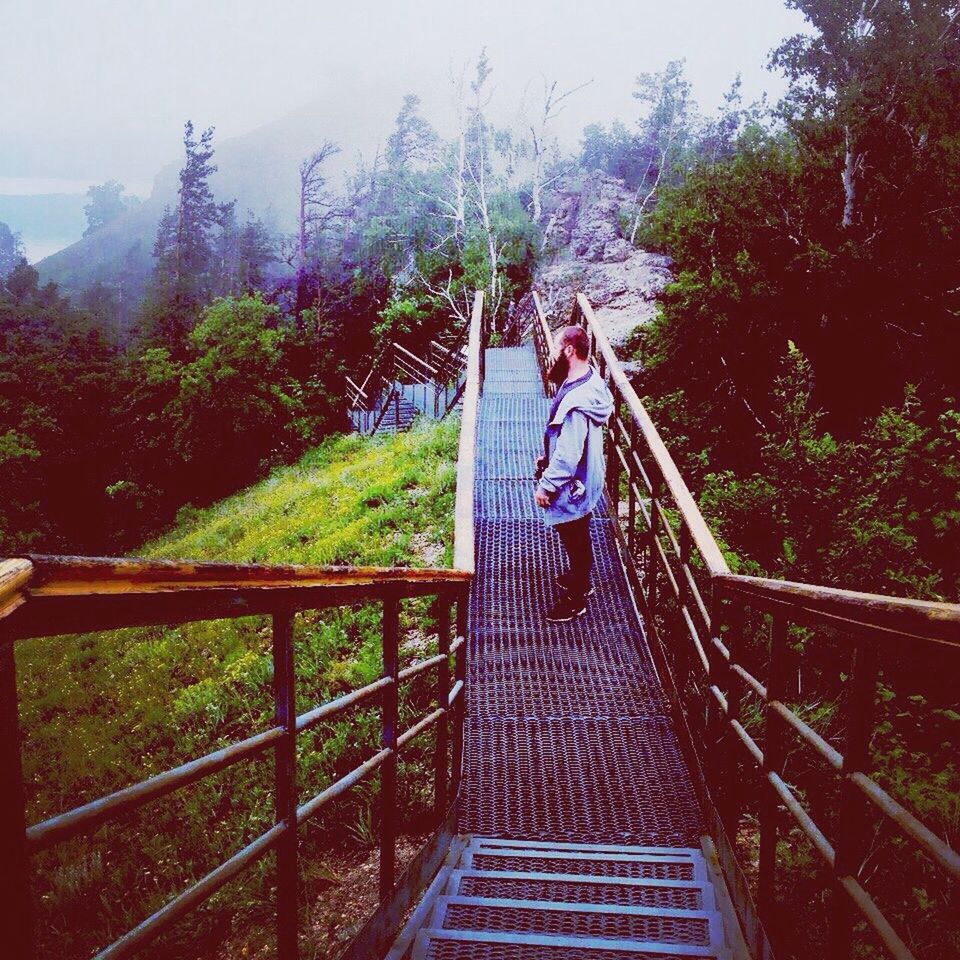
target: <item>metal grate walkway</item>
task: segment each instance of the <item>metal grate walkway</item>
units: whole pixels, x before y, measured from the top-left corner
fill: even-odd
[[[548,624],[543,615],[558,593],[553,579],[565,569],[559,537],[545,527],[533,502],[532,470],[548,411],[532,347],[489,349],[478,423],[475,499],[477,570],[472,596],[465,768],[465,800],[461,832],[516,839],[690,847],[698,845],[703,830],[690,779],[667,716],[667,707],[626,582],[609,513],[603,508],[592,519],[596,595],[588,600],[587,614],[568,624]]]
[[[548,411],[532,348],[488,349],[487,374],[479,410],[475,491],[476,571],[471,593],[463,795],[459,832],[439,873],[387,956],[387,960],[668,960],[679,957],[725,960],[745,955],[734,949],[717,890],[720,874],[700,852],[701,820],[689,776],[668,719],[666,703],[626,581],[612,519],[602,508],[592,522],[595,591],[585,615],[565,625],[548,624],[543,615],[558,593],[553,580],[564,568],[559,537],[545,527],[533,502],[532,468]]]

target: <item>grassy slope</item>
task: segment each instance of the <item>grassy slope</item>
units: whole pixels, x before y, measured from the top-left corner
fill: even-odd
[[[18,649],[30,820],[36,821],[271,725],[269,621],[261,616],[241,619],[24,642]],[[137,552],[144,556],[248,562],[403,565],[447,564],[451,554],[457,423],[450,421],[384,440],[336,437],[259,484],[208,509],[182,511],[176,529]],[[38,885],[51,953],[65,957],[87,955],[250,839],[271,818],[270,759],[245,764],[152,805],[125,824],[100,830],[92,844],[69,844],[39,857]],[[373,678],[380,670],[379,612],[374,606],[299,615],[295,629],[299,711]],[[372,752],[379,728],[375,711],[359,711],[347,722],[301,737],[299,772],[304,796],[314,792]],[[362,842],[372,831],[374,785],[367,785],[325,821],[308,829],[307,842],[320,850],[349,833]],[[196,955],[196,941],[230,933],[215,904],[192,928],[173,934],[157,956]],[[425,625],[426,602],[406,604],[406,662],[428,650],[418,629]],[[429,704],[429,688],[412,690],[403,710],[410,718]],[[247,894],[233,892],[230,915],[239,903],[261,905],[262,890],[255,881]],[[423,797],[414,792],[400,800],[413,821],[420,814]],[[413,750],[409,759],[415,765],[426,758]]]

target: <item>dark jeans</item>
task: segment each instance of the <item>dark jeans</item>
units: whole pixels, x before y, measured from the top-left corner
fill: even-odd
[[[569,572],[564,577],[570,598],[576,602],[584,598],[589,587],[590,575],[593,563],[593,552],[589,532],[590,514],[582,518],[555,526],[569,559]]]

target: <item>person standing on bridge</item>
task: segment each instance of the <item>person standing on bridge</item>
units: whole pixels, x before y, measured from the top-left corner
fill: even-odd
[[[567,326],[558,335],[549,377],[559,387],[552,403],[544,436],[544,454],[537,459],[535,502],[544,512],[545,523],[557,530],[569,559],[569,571],[556,579],[564,594],[546,615],[550,622],[566,622],[586,612],[586,599],[595,592],[590,583],[593,555],[589,529],[590,516],[602,496],[605,472],[603,445],[603,428],[613,412],[613,399],[603,379],[588,360],[589,344],[586,332],[579,326]]]

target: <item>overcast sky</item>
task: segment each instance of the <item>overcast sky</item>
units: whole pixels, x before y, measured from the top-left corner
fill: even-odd
[[[68,181],[100,181],[113,177],[142,190],[162,164],[179,156],[183,121],[191,117],[197,126],[216,125],[218,139],[245,132],[313,100],[353,104],[357,138],[345,148],[366,150],[384,135],[382,116],[394,114],[404,92],[420,93],[426,113],[442,131],[449,118],[449,73],[486,46],[493,70],[496,112],[503,121],[514,114],[526,88],[532,102],[542,73],[568,87],[590,80],[559,119],[556,132],[572,145],[586,123],[636,116],[631,90],[637,72],[660,70],[670,59],[685,58],[696,97],[705,111],[714,110],[737,73],[742,73],[746,98],[783,92],[782,80],[764,69],[768,53],[784,37],[802,28],[801,17],[776,0],[392,0],[0,0],[0,167],[0,193],[9,178],[55,178]]]

